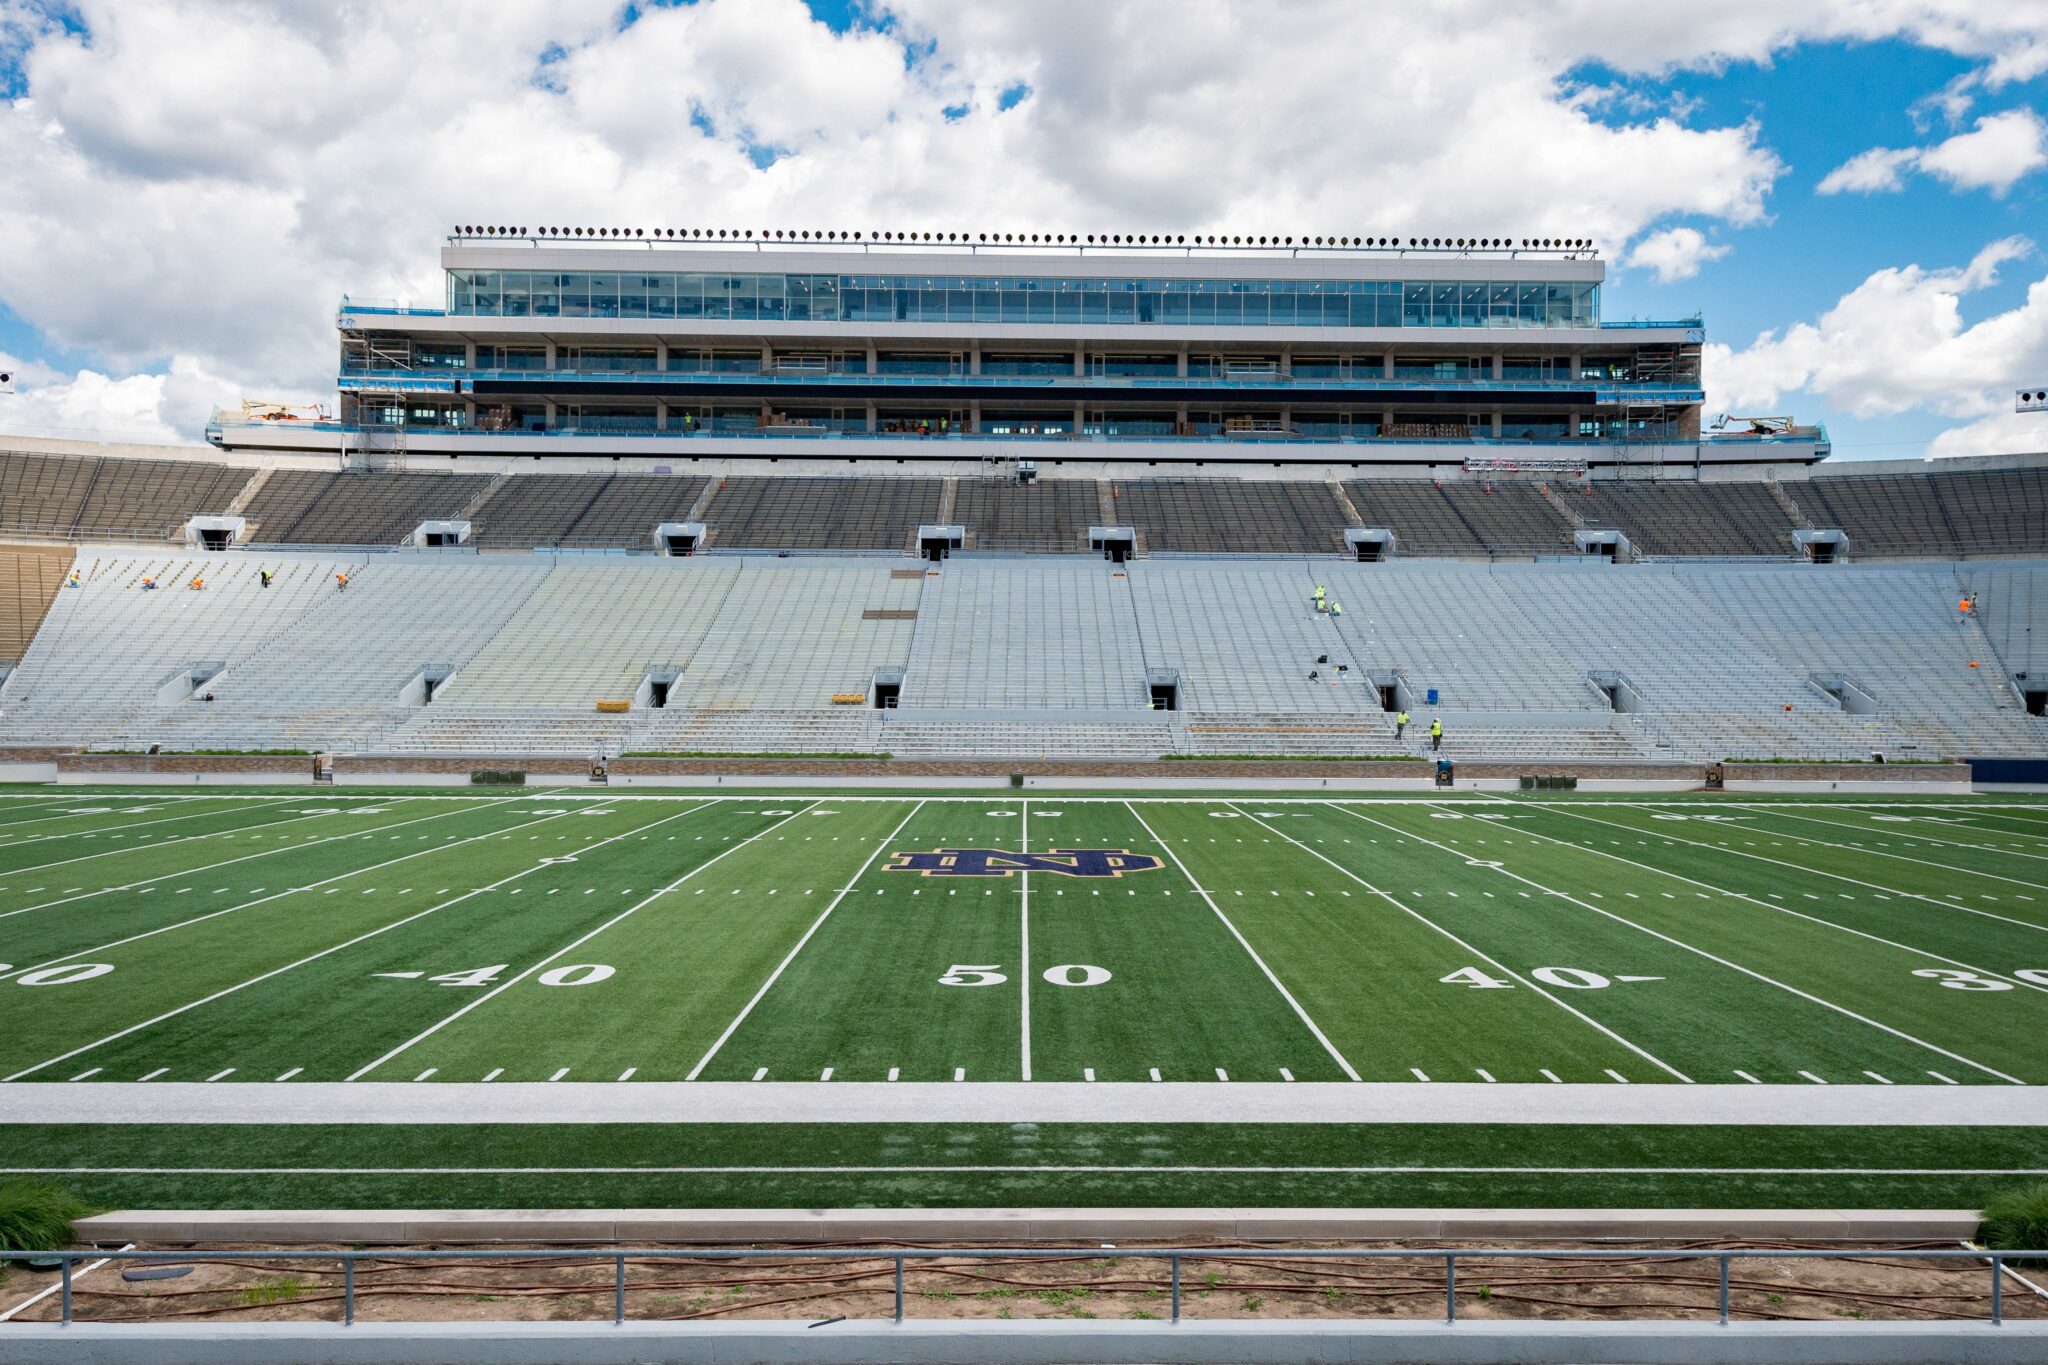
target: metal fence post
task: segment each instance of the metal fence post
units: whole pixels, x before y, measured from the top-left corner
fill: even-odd
[[[352,1253],[344,1253],[344,1326],[352,1326],[355,1316],[355,1298],[354,1294],[355,1276],[355,1259]]]
[[[61,1323],[65,1326],[71,1325],[73,1318],[73,1262],[69,1256],[63,1256],[61,1260],[62,1292],[62,1304]]]
[[[620,1253],[615,1260],[616,1271],[614,1301],[614,1325],[622,1325],[625,1319],[626,1267],[626,1257]]]
[[[1727,1326],[1729,1319],[1729,1290],[1730,1258],[1724,1254],[1718,1257],[1719,1267],[1719,1321],[1721,1326]]]
[[[1992,1287],[1991,1303],[1992,1307],[1992,1325],[1997,1326],[2002,1324],[2002,1259],[1995,1254],[1991,1257]]]
[[[899,1253],[894,1257],[894,1320],[898,1325],[904,1320],[904,1285],[905,1257]]]
[[[1181,1319],[1181,1258],[1177,1253],[1171,1257],[1171,1293],[1172,1299],[1171,1320],[1176,1323]]]
[[[1455,1270],[1455,1254],[1447,1254],[1445,1258],[1446,1264],[1446,1323],[1454,1323],[1456,1319],[1455,1310],[1456,1287]]]

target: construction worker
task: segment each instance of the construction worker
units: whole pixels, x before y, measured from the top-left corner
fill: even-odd
[[[145,576],[142,582],[142,590],[155,590],[157,586],[154,576]]]
[[[1317,585],[1314,591],[1314,603],[1318,612],[1324,611],[1326,604],[1326,589],[1321,585]]]
[[[1333,617],[1341,617],[1342,611],[1341,604],[1333,600],[1329,603],[1329,614]]]
[[[273,572],[267,569],[259,570],[260,587],[267,588],[271,586],[273,577]]]
[[[70,573],[66,586],[69,588],[77,588],[81,586],[81,581],[79,571],[73,569]]]
[[[337,581],[337,587],[338,591],[345,591],[348,581],[348,574],[344,571],[338,571],[335,576]]]
[[[1406,727],[1410,719],[1409,714],[1403,709],[1396,712],[1396,737],[1398,741],[1404,737]]]
[[[1431,723],[1430,732],[1432,753],[1440,750],[1443,732],[1443,728],[1440,718],[1434,718]]]
[[[195,576],[188,584],[189,589],[195,591],[204,590],[205,585],[203,577]]]

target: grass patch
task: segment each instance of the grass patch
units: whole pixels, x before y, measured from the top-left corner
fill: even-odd
[[[285,1276],[273,1281],[264,1281],[236,1292],[234,1296],[237,1302],[245,1306],[264,1307],[296,1300],[305,1290],[304,1282],[290,1276]]]
[[[54,1249],[73,1241],[73,1221],[92,1212],[91,1207],[69,1190],[53,1184],[21,1180],[11,1180],[0,1184],[0,1251],[36,1251]]]
[[[2037,1250],[2048,1248],[2048,1182],[2014,1190],[1988,1202],[1984,1209],[1979,1239],[1984,1246],[1996,1250]]]

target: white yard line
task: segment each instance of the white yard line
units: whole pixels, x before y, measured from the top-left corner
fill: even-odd
[[[1893,859],[1936,870],[1990,879],[2038,890],[2048,891],[2048,884],[1991,872],[1979,869],[1932,861],[1889,850],[1850,845],[1798,834],[1777,826],[1766,831],[1752,824],[1749,828],[1801,843],[1874,857]],[[1831,822],[1815,821],[1810,817],[1789,811],[1776,813],[1788,818],[1830,825],[1835,828],[1850,829],[1876,836],[1885,831],[1835,825]],[[1974,845],[1980,853],[1996,854],[2001,851]]]
[[[740,1011],[686,1076],[685,1081],[693,1082],[737,1030],[838,905],[861,879],[869,868],[927,804],[926,800],[920,799],[897,826],[880,842],[845,885],[840,889]]]
[[[613,915],[596,928],[549,954],[519,974],[489,989],[447,1017],[419,1031],[409,1038],[367,1066],[359,1066],[348,1077],[352,1081],[360,1081],[361,1076],[366,1076],[396,1056],[415,1046],[424,1042],[468,1013],[488,1001],[493,1001],[536,972],[540,972],[564,954],[570,954],[614,925],[632,917],[679,886],[700,872],[753,843],[763,835],[767,835],[786,826],[818,802],[811,802],[811,806],[806,806],[801,810],[793,810],[771,825],[765,825],[758,831],[719,853],[715,853],[686,872],[669,884],[647,896],[642,896],[618,915]],[[678,818],[673,815],[666,821],[654,821],[649,825],[643,825],[642,829],[652,829],[658,825],[663,825]],[[695,810],[702,810],[702,806],[696,806]],[[639,831],[629,831],[629,833],[639,833]]]
[[[45,835],[14,842],[0,842],[0,854],[37,843],[80,838],[87,835],[96,836],[165,823],[229,814],[229,810],[210,810],[123,825],[101,826],[66,833]],[[249,826],[238,826],[234,829],[178,837],[156,845],[134,844],[68,859],[1,870],[9,877],[143,848],[153,851],[187,842],[243,832]],[[291,800],[308,798],[287,796],[266,799],[262,804],[279,805]],[[284,825],[294,821],[279,821]],[[403,798],[384,798],[391,801]]]
[[[550,815],[466,838],[455,842],[418,849],[380,863],[351,869],[303,886],[290,888],[231,906],[28,965],[0,974],[0,980],[106,951],[285,898],[414,859],[448,851],[472,843],[505,835],[564,817],[560,815]]]
[[[1591,823],[1648,839],[1661,839],[1711,851],[1723,852],[1767,863],[1808,875],[1823,877],[1954,911],[1960,911],[2048,934],[2048,927],[1922,894],[1903,890],[1889,885],[1863,881],[1857,878],[1775,858],[1748,850],[1683,838],[1663,830],[1647,830],[1583,814],[1563,802],[1543,808]],[[1771,832],[1752,828],[1753,833],[1766,834]]]
[[[2027,989],[2048,993],[2048,988],[2025,980],[1893,940],[1691,877],[1656,865],[1640,862],[1618,853],[1548,835],[1523,824],[1513,827],[1517,833],[1581,852],[1592,853],[1650,873],[1666,877],[1762,908],[1803,920],[1877,943],[1929,960],[1967,969]]]
[[[1897,837],[1980,853],[2048,862],[2048,853],[2037,853],[1939,837],[1906,830],[1895,826],[1853,825],[1792,811],[1782,811],[1777,814],[1834,829],[1875,837]],[[1982,826],[1958,826],[1989,835],[2011,837],[2014,832]]]
[[[1268,824],[1252,813],[1240,810],[1240,814],[1325,863],[1383,900],[1510,977],[1533,992],[1680,1081],[1690,1084],[1691,1078],[1617,1032],[1547,990],[1540,984],[1507,966],[1352,870]]]
[[[447,816],[468,813],[450,808],[430,815],[311,840],[302,844],[289,844],[194,867],[165,873],[131,882],[6,911],[0,911],[0,920],[37,910],[53,908],[102,895],[127,891],[179,876],[198,876],[216,869],[255,859],[290,852],[299,852],[333,842],[372,835]],[[293,823],[298,821],[279,821],[276,826],[261,826],[256,828],[268,829]],[[330,815],[301,817],[308,820],[333,819]],[[505,798],[498,803],[522,798]]]
[[[1020,946],[1022,966],[1019,973],[1020,987],[1020,1023],[1021,1079],[1027,1081],[1032,1079],[1031,1012],[1030,994],[1031,966],[1030,952],[1029,874],[1028,867],[1020,874]],[[1029,807],[1028,800],[1020,802],[1022,852],[1029,854]]]
[[[10,1321],[25,1310],[57,1293],[65,1287],[62,1278],[10,1308],[0,1312],[0,1322]],[[108,1265],[112,1258],[102,1258],[73,1271],[70,1282],[75,1287],[79,1279]],[[124,1252],[134,1250],[135,1244],[130,1242],[119,1249]]]
[[[1493,870],[1511,879],[1691,953],[1783,991],[2016,1086],[2026,1085],[2024,1081],[1838,1004],[1778,980],[1581,899],[1514,872],[1499,864]],[[1354,812],[1354,817],[1464,860],[1471,861],[1464,853],[1418,834]]]
[[[428,907],[420,911],[188,1003],[0,1079],[0,1083],[18,1081],[37,1072],[246,989],[489,892],[553,864],[551,860],[536,863],[492,882]],[[584,853],[679,816],[670,816],[594,843]],[[709,801],[680,814],[686,815],[707,808]],[[530,824],[541,823],[566,816],[544,816]],[[495,831],[499,836],[511,831]]]
[[[1131,814],[1174,863],[1190,886],[1207,904],[1309,1031],[1325,1049],[1352,1083],[1362,1081],[1360,1075],[1237,928],[1206,889],[1202,888],[1176,852],[1150,826],[1131,803],[1125,802]]]

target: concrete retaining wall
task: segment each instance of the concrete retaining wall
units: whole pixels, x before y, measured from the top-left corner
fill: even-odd
[[[0,1328],[0,1365],[91,1362],[95,1365],[443,1365],[450,1361],[564,1365],[642,1365],[649,1362],[847,1362],[1062,1362],[1085,1365],[1101,1362],[1555,1362],[1708,1365],[1770,1361],[1775,1365],[2036,1363],[2048,1355],[2048,1323],[1839,1323],[1591,1322],[1195,1321],[839,1321],[816,1322],[565,1323],[153,1324],[6,1325]]]

